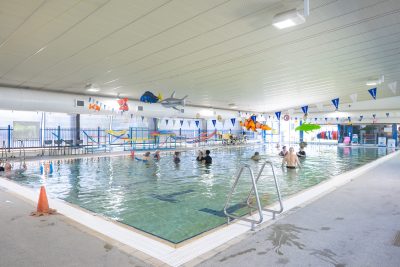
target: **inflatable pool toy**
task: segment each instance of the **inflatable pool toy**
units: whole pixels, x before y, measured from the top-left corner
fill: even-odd
[[[259,129],[268,131],[273,129],[267,125],[263,124],[262,124],[259,122],[254,120],[253,116],[252,116],[245,120],[245,122],[240,122],[240,126],[244,127],[248,130],[256,131],[256,129]]]
[[[119,108],[120,111],[127,111],[129,110],[128,103],[127,105],[128,98],[121,98],[123,99],[118,99],[117,101],[120,107]]]
[[[91,110],[100,111],[101,107],[100,109],[100,105],[93,103],[91,103],[91,105],[90,103],[88,107],[90,111]]]
[[[175,98],[175,92],[173,92],[170,98],[167,98],[163,100],[160,102],[163,107],[168,108],[172,108],[179,111],[178,106],[180,106],[184,107],[185,105],[185,100],[188,96],[187,95],[181,99]]]
[[[315,130],[319,130],[321,127],[320,125],[309,123],[305,123],[295,128],[295,131],[303,131],[307,133]]]
[[[162,100],[162,95],[160,94],[157,95],[159,96],[155,96],[152,92],[148,91],[147,91],[140,97],[140,101],[146,103],[156,103],[161,100]]]

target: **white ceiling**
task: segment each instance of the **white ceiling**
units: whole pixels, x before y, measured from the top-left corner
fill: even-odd
[[[271,26],[272,15],[293,8],[302,9],[302,1],[298,0],[126,0],[0,0],[0,84],[49,90],[85,93],[85,85],[91,83],[100,87],[102,95],[121,95],[138,99],[144,91],[162,92],[165,96],[176,90],[177,96],[189,95],[189,104],[227,108],[229,103],[236,103],[239,109],[267,112],[323,102],[328,105],[331,98],[340,97],[342,102],[350,102],[349,95],[358,91],[358,100],[370,99],[365,81],[383,75],[386,82],[378,87],[378,98],[395,96],[387,88],[387,84],[400,79],[400,0],[310,0],[311,12],[305,24],[284,30],[278,30]]]

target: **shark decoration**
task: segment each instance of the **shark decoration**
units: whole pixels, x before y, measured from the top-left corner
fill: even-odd
[[[159,102],[163,107],[168,108],[172,108],[179,111],[181,110],[177,108],[180,106],[184,107],[185,105],[185,99],[189,96],[186,96],[180,99],[179,98],[175,98],[175,92],[173,92],[171,96],[171,97],[165,99]]]
[[[307,133],[312,131],[320,129],[321,127],[320,125],[309,123],[305,123],[295,128],[296,131],[303,131]]]

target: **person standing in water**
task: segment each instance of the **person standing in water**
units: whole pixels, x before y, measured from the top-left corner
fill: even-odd
[[[293,147],[290,147],[289,151],[285,157],[283,158],[282,162],[282,166],[286,166],[287,169],[294,169],[297,167],[301,168],[301,165],[297,155],[296,154]]]
[[[280,150],[279,156],[284,157],[288,154],[288,152],[286,146],[283,146],[281,152]]]
[[[200,150],[199,149],[198,157],[197,155],[196,160],[201,162],[203,160],[204,156],[203,152]]]
[[[212,157],[210,155],[210,150],[206,150],[206,157],[204,157],[202,161],[206,164],[212,164]]]
[[[180,157],[180,152],[176,151],[174,154],[173,160],[175,164],[181,163],[180,162],[180,160],[179,155]]]
[[[252,160],[257,161],[261,160],[261,155],[260,157],[259,152],[255,152],[253,156],[251,158]]]

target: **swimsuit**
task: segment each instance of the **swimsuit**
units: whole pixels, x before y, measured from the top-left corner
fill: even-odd
[[[286,168],[291,169],[295,169],[297,167],[293,166],[286,166]]]

